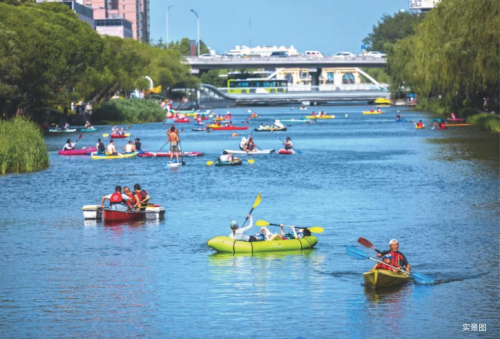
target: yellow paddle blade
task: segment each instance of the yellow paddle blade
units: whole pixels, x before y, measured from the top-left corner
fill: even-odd
[[[260,204],[261,200],[261,194],[259,193],[254,203],[252,208],[255,208]]]
[[[247,163],[254,164],[255,160],[254,162],[254,159],[248,159],[247,161],[249,162]]]
[[[103,137],[107,138],[108,136],[109,138],[109,134],[103,134]]]
[[[256,222],[256,226],[261,227],[269,226],[270,224],[270,223],[264,220],[259,220]]]
[[[315,233],[322,233],[324,232],[324,228],[317,226],[313,226],[315,227],[309,227],[307,228],[310,232]]]
[[[215,161],[207,161],[206,164],[208,166],[212,166],[214,162]]]

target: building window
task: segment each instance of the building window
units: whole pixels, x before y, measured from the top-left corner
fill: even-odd
[[[351,73],[345,73],[342,78],[342,84],[353,84],[355,83],[355,79],[353,74]]]
[[[126,7],[124,6],[126,5],[123,5],[123,9],[124,11]]]

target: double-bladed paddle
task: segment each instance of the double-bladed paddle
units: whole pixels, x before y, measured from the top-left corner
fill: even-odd
[[[324,232],[324,228],[318,226],[315,226],[311,227],[294,227],[297,228],[304,228],[308,230],[312,233],[322,233]],[[262,227],[273,226],[281,226],[280,224],[270,223],[264,220],[259,220],[256,222],[256,226]],[[283,225],[283,227],[292,227],[294,226],[287,225]]]
[[[253,205],[249,213],[246,218],[241,227],[244,227],[249,218],[249,217],[255,208],[260,205],[261,199],[261,195],[260,192],[257,196],[256,200],[255,200]]]
[[[417,283],[422,284],[430,284],[435,283],[434,279],[426,275],[419,273],[413,273],[407,272],[398,268],[387,264],[382,261],[373,258],[366,254],[362,250],[352,246],[346,246],[346,250],[347,254],[359,260],[368,259],[388,266],[398,270],[411,276]]]
[[[376,249],[372,243],[368,240],[364,238],[360,237],[359,239],[358,237],[358,243],[359,243],[364,246],[368,248],[370,248],[374,250],[378,253],[382,253],[377,249]]]

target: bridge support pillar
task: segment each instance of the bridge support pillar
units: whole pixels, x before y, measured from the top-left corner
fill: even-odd
[[[312,91],[319,91],[320,79],[319,81],[322,71],[322,69],[320,68],[313,68],[308,70],[311,77],[311,81]]]

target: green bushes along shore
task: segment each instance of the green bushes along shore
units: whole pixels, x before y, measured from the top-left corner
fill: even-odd
[[[10,173],[16,173],[31,172],[46,169],[49,165],[49,156],[44,142],[43,135],[37,125],[23,118],[17,118],[12,120],[0,121],[0,173],[3,175]]]
[[[165,112],[156,102],[142,99],[119,99],[115,100],[112,100],[103,104],[94,111],[92,119],[95,122],[118,123],[124,123],[129,124],[134,123],[157,122],[162,121],[165,117]]]

